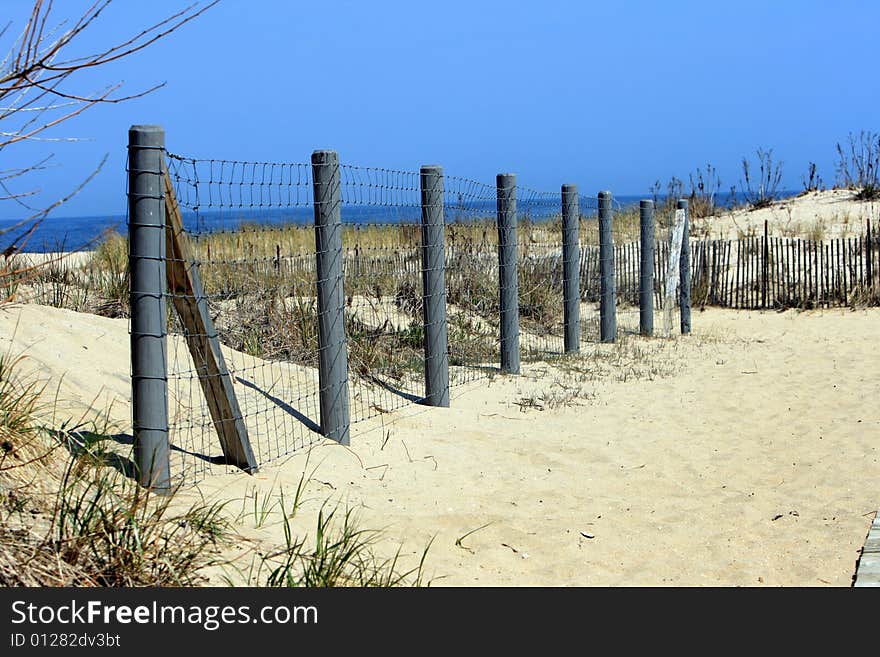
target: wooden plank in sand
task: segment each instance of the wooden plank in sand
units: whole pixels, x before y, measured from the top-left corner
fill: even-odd
[[[863,548],[854,579],[854,587],[880,587],[880,512],[878,512],[873,521]]]
[[[165,174],[166,268],[169,293],[175,309],[186,331],[185,338],[227,463],[238,467],[251,474],[257,471],[258,466],[250,444],[248,434],[213,323],[208,312],[207,301],[197,268],[193,259],[184,230],[182,219],[169,174],[166,169]]]

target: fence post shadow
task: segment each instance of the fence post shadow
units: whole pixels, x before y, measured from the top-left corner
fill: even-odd
[[[312,431],[317,433],[321,433],[321,426],[316,422],[286,402],[262,389],[254,383],[236,375],[236,381],[262,395],[278,407],[292,416]]]
[[[140,471],[139,467],[135,460],[115,451],[92,451],[93,445],[103,442],[111,442],[117,445],[134,447],[135,439],[133,435],[125,433],[107,434],[81,430],[68,432],[53,430],[48,432],[61,443],[73,459],[88,454],[96,460],[97,465],[112,468],[127,478],[139,481]],[[204,461],[213,465],[227,465],[226,457],[222,454],[212,456],[187,450],[171,443],[170,451],[185,454]],[[159,493],[166,491],[160,488]],[[133,450],[132,456],[137,456]]]

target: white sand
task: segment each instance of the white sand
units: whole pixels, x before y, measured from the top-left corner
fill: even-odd
[[[401,545],[405,562],[412,566],[432,536],[426,571],[436,585],[640,585],[849,585],[869,524],[880,503],[880,421],[875,384],[880,354],[874,346],[880,309],[773,313],[708,310],[694,315],[694,336],[670,341],[629,337],[619,346],[585,346],[584,356],[563,366],[528,365],[521,377],[498,377],[455,388],[450,410],[412,406],[354,427],[351,450],[327,442],[266,467],[258,475],[220,474],[205,478],[197,494],[233,500],[232,511],[245,510],[236,527],[246,538],[280,544],[282,535],[277,513],[259,530],[240,497],[283,489],[289,499],[304,470],[315,470],[294,526],[299,532],[313,532],[317,510],[328,497],[358,509],[363,527],[387,529],[379,551],[389,555]],[[26,350],[28,367],[60,390],[59,420],[96,398],[98,409],[113,403],[110,415],[123,431],[129,430],[129,366],[127,322],[42,307],[26,306],[0,309],[0,349]]]

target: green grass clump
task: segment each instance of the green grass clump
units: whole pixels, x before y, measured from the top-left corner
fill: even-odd
[[[183,512],[174,511],[172,505],[173,495],[154,495],[131,479],[111,468],[93,467],[75,457],[70,462],[61,483],[52,528],[57,556],[76,571],[72,585],[125,586],[191,586],[201,582],[200,571],[216,559],[212,549],[223,534],[222,504],[195,505]]]
[[[41,408],[40,396],[45,386],[34,378],[21,376],[19,372],[20,365],[26,358],[22,355],[15,355],[8,352],[0,354],[0,472],[13,468],[16,461],[22,461],[30,456],[19,451],[29,446],[39,429],[38,414]]]
[[[62,423],[60,429],[53,429],[57,410],[43,401],[46,383],[22,373],[25,355],[0,354],[0,586],[189,586],[208,583],[212,568],[234,567],[241,553],[232,551],[231,541],[236,535],[223,503],[198,501],[187,506],[177,489],[159,496],[139,486],[132,477],[134,467],[129,457],[112,449],[106,426],[85,432],[83,421]],[[421,562],[417,568],[400,574],[398,557],[386,561],[373,556],[372,545],[379,533],[357,527],[353,516],[347,511],[340,527],[335,525],[336,512],[319,512],[315,545],[293,536],[288,529],[285,548],[280,549],[289,567],[279,570],[276,560],[254,584],[328,586],[421,584]],[[79,268],[77,275],[94,276],[94,272],[122,274],[128,251],[121,239],[110,239],[91,261],[91,273]],[[7,265],[7,279],[51,281],[59,272],[46,272],[47,267]],[[289,312],[310,317],[312,300],[301,307],[292,306]],[[420,328],[408,327],[402,341],[416,343]],[[253,557],[259,562],[270,560],[265,549],[253,546]]]
[[[291,528],[290,517],[284,513],[282,519],[285,542],[279,549],[260,558],[250,577],[261,585],[272,587],[374,587],[425,586],[424,566],[430,544],[425,549],[417,566],[407,570],[401,570],[399,548],[392,557],[384,559],[376,556],[375,545],[382,535],[382,531],[362,529],[353,511],[348,509],[341,512],[339,507],[329,507],[325,504],[319,509],[313,540],[296,536]]]
[[[130,315],[129,300],[129,248],[128,239],[113,231],[98,246],[86,268],[86,287],[97,291],[99,300],[95,310],[96,314],[111,317],[126,317]]]

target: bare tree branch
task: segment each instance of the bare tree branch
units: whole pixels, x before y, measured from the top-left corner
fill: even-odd
[[[0,180],[9,180],[34,171],[46,169],[45,164],[55,156],[51,153],[42,160],[24,168],[17,168],[6,170],[0,170]]]
[[[53,26],[53,0],[34,0],[23,29],[8,48],[0,64],[0,150],[29,141],[78,141],[72,137],[41,136],[44,132],[67,122],[98,104],[120,103],[142,97],[164,86],[162,82],[132,93],[120,94],[121,82],[111,83],[99,91],[84,94],[70,87],[83,71],[100,68],[133,55],[174,32],[215,6],[220,1],[196,2],[133,34],[96,48],[81,56],[68,56],[71,43],[80,43],[82,36],[102,15],[114,0],[95,0],[71,20],[61,20]],[[42,209],[36,209],[23,200],[38,195],[40,189],[14,190],[6,183],[43,169],[50,156],[32,164],[0,172],[0,201],[11,201],[29,210],[30,216],[0,232],[1,236],[28,226],[4,251],[21,249],[38,225],[50,212],[75,196],[100,170],[107,158],[73,191]],[[6,37],[11,27],[11,22],[0,28],[0,39]]]
[[[109,156],[105,154],[98,166],[72,191],[57,200],[47,207],[40,210],[11,226],[0,230],[0,236],[27,225],[26,230],[20,235],[12,240],[10,244],[6,246],[1,254],[8,258],[12,253],[23,250],[36,229],[51,211],[67,202],[79,193],[101,170]]]

